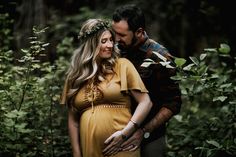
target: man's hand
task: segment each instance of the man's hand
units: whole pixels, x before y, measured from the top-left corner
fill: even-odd
[[[137,131],[136,129],[136,133],[135,131],[132,136],[127,139],[127,140],[122,143],[121,148],[122,146],[122,151],[134,151],[138,148],[139,148],[140,145],[143,138],[143,135],[144,133],[142,129],[138,129]]]

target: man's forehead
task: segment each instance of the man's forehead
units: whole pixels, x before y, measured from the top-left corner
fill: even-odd
[[[120,29],[124,31],[128,31],[129,29],[129,27],[127,21],[123,20],[122,20],[118,22],[112,21],[112,25],[113,29],[118,30],[116,29]]]

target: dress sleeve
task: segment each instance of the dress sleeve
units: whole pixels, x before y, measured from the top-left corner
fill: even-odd
[[[128,93],[129,90],[139,90],[139,91],[147,93],[148,91],[145,86],[139,74],[132,63],[127,59],[123,58],[120,58],[118,61],[118,65],[120,78],[121,82],[121,91],[124,92]]]

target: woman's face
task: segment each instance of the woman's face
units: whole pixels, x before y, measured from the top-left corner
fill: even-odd
[[[105,31],[102,35],[100,42],[101,42],[101,45],[99,53],[99,57],[103,59],[108,58],[110,58],[112,54],[114,43],[114,41],[113,41],[111,32],[107,30],[108,31]]]

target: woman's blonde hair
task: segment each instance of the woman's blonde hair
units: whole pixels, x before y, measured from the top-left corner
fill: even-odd
[[[74,97],[85,82],[91,79],[95,80],[98,82],[104,80],[104,76],[108,73],[112,73],[115,62],[119,55],[118,49],[113,45],[113,51],[111,57],[107,59],[102,60],[98,66],[97,60],[101,45],[101,39],[102,35],[106,30],[110,31],[112,35],[113,41],[115,41],[115,37],[108,24],[106,21],[99,19],[89,19],[83,24],[79,34],[80,44],[79,48],[75,50],[71,59],[71,63],[69,68],[67,72],[67,81],[68,85],[67,98],[67,103],[71,104],[74,100]]]

